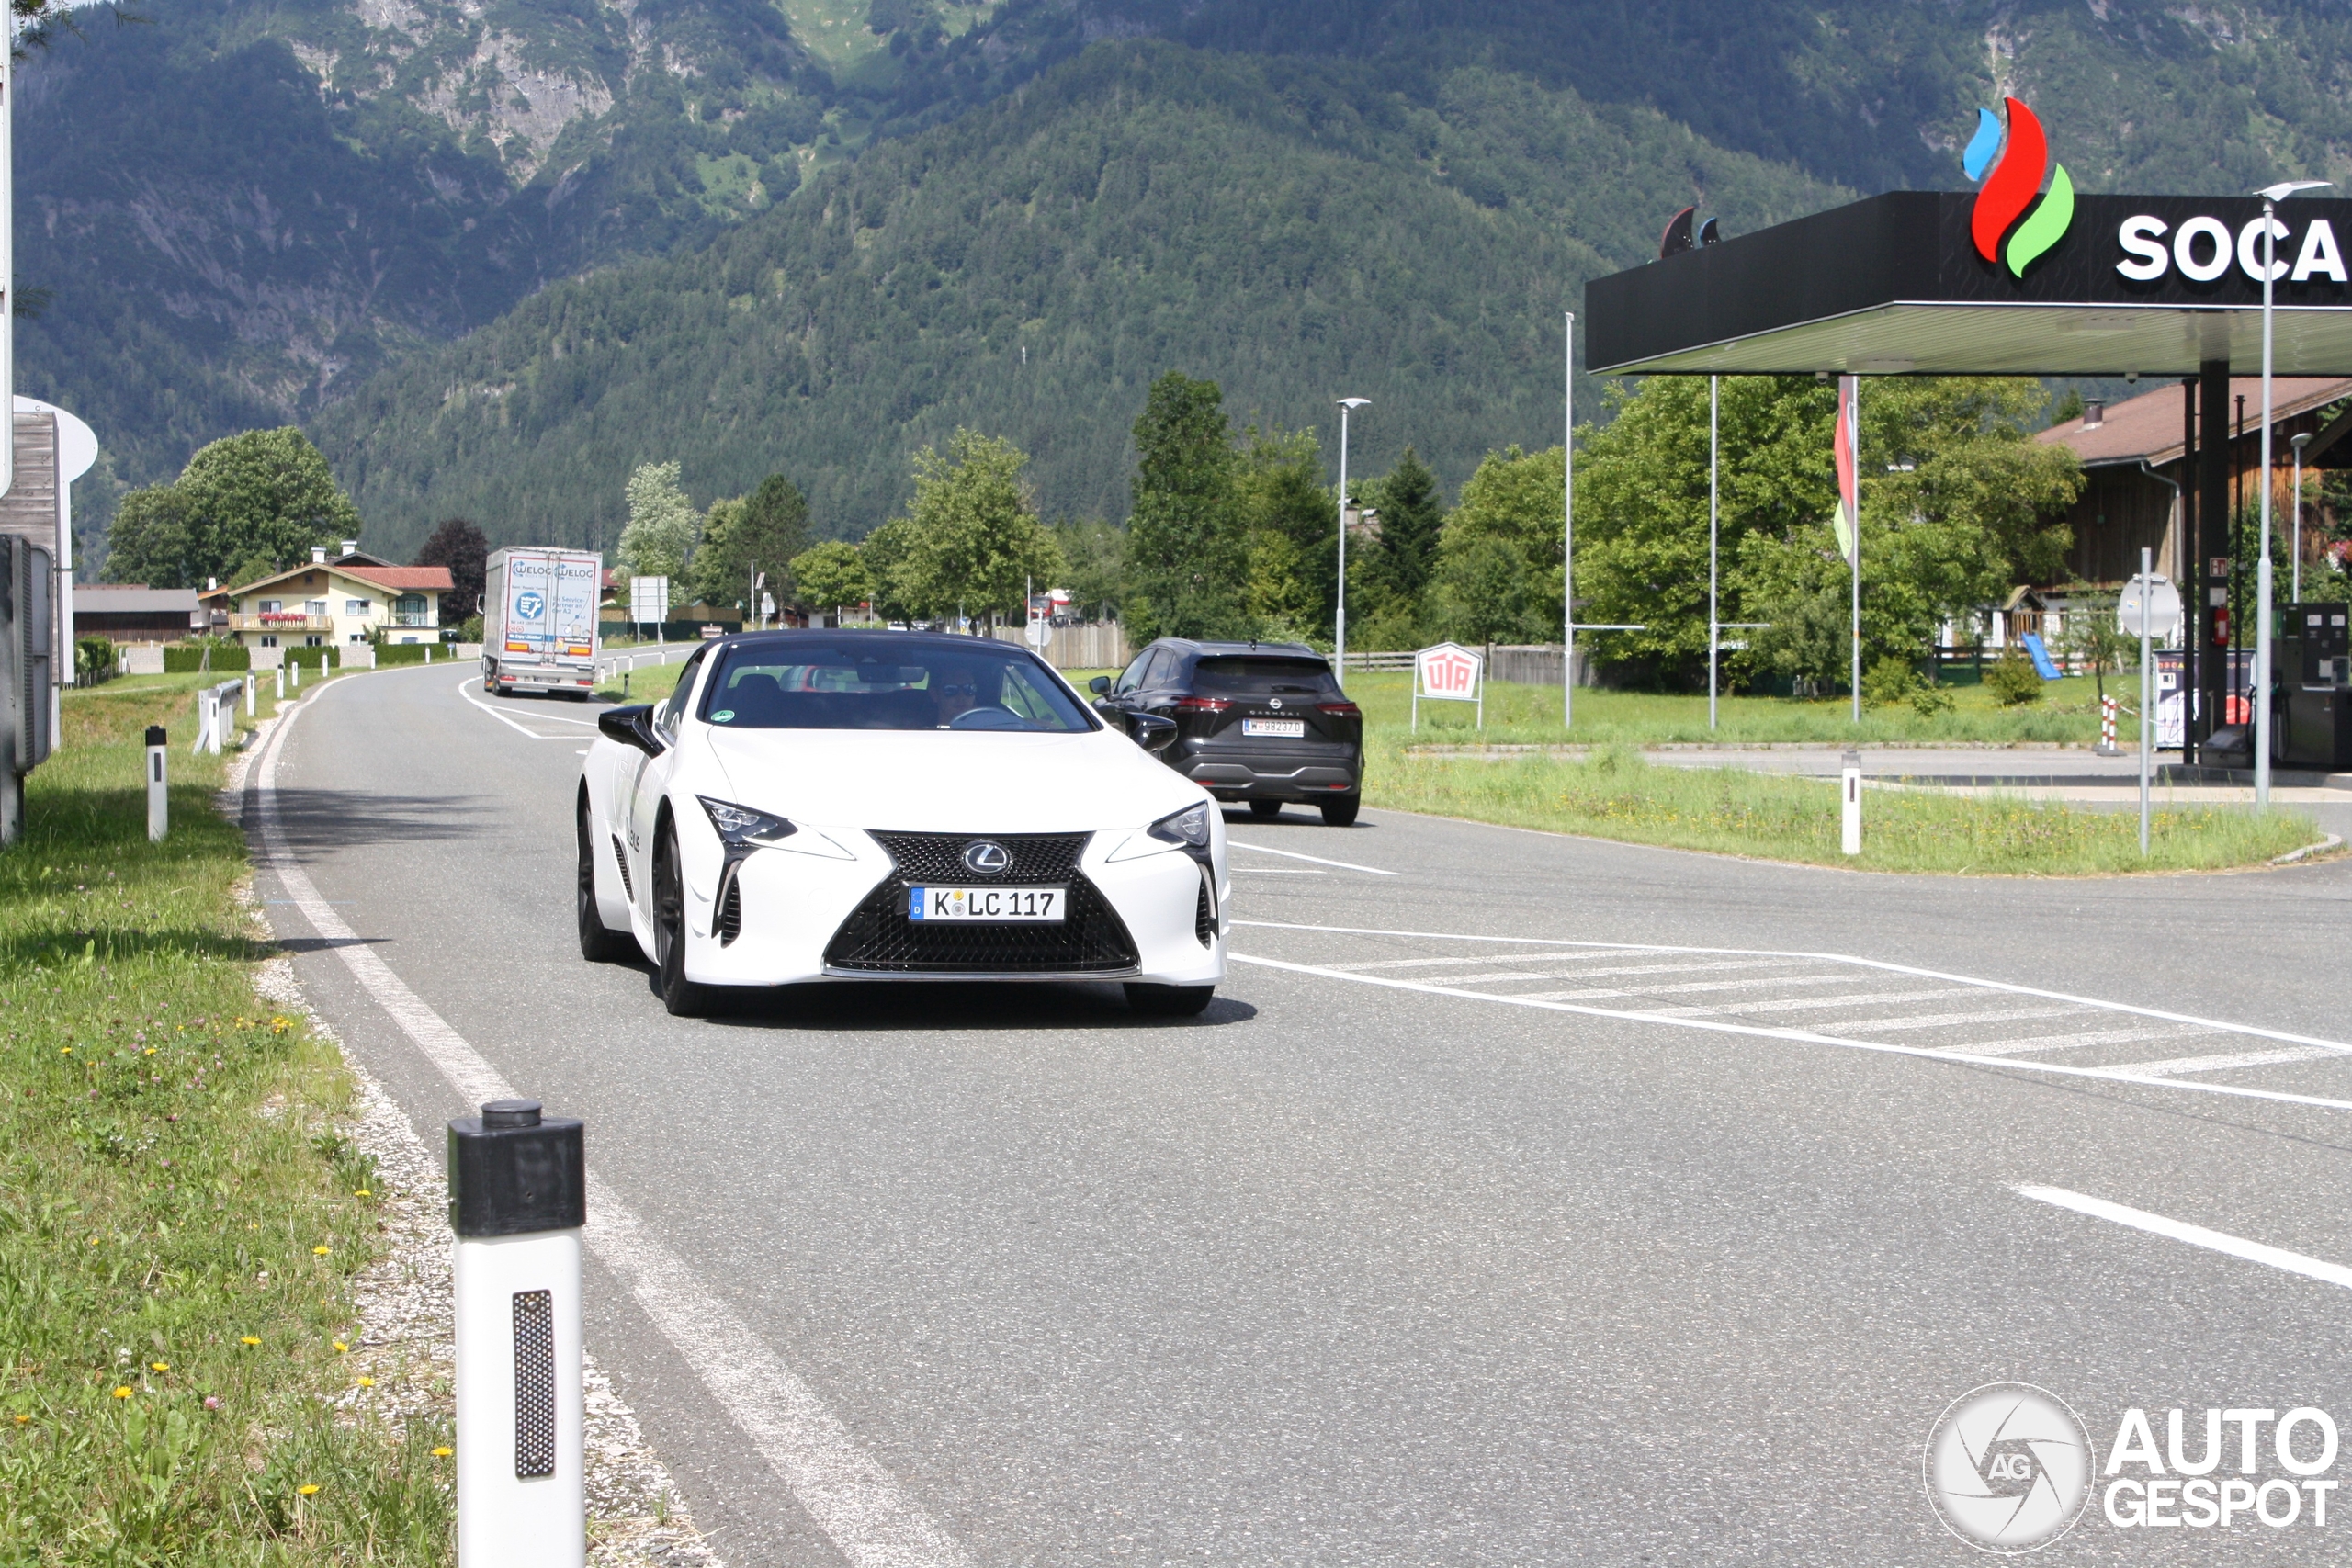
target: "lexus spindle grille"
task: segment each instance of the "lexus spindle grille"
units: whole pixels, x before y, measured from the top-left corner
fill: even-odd
[[[1116,973],[1136,968],[1138,959],[1134,941],[1115,911],[1077,867],[1091,835],[982,835],[870,833],[892,857],[898,871],[867,897],[837,931],[824,955],[829,969],[885,974]],[[929,885],[969,886],[1065,886],[1065,918],[1061,922],[917,922],[907,918],[910,887]],[[1011,866],[994,877],[977,876],[964,863],[965,848],[983,839],[1008,851]]]

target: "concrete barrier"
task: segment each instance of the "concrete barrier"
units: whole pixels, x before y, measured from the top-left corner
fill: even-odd
[[[164,649],[161,645],[127,647],[122,650],[124,658],[124,673],[130,675],[164,674]]]

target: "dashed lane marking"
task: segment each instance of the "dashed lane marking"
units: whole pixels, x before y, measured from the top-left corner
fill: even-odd
[[[2069,1211],[2343,1288],[2352,1289],[2352,1268],[2222,1233],[2142,1210],[2054,1187],[2018,1184],[2015,1189],[2022,1196]]]

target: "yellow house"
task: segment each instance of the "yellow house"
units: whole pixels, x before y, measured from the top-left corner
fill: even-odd
[[[342,558],[328,560],[324,548],[314,549],[312,562],[243,585],[209,591],[200,596],[213,631],[228,635],[247,648],[318,647],[365,644],[379,630],[386,643],[438,643],[442,596],[455,588],[447,567],[401,567],[381,563],[347,547]]]

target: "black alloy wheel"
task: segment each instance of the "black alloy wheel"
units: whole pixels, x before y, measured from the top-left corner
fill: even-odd
[[[657,840],[653,866],[654,897],[653,923],[655,928],[659,985],[665,1009],[673,1016],[694,1018],[707,1016],[713,1007],[708,987],[688,980],[684,972],[685,931],[685,898],[674,826],[664,821]]]
[[[1124,988],[1131,1010],[1148,1016],[1180,1017],[1196,1016],[1204,1010],[1214,998],[1215,986],[1178,986],[1136,983],[1127,983]]]
[[[1277,818],[1282,811],[1283,803],[1278,800],[1263,799],[1253,799],[1247,802],[1252,818],[1261,820],[1269,820]]]
[[[577,812],[577,924],[582,956],[590,963],[611,963],[622,960],[635,951],[635,941],[625,933],[614,931],[604,924],[598,907],[595,881],[595,849],[590,812],[583,787]]]
[[[1324,800],[1318,804],[1325,825],[1332,827],[1348,827],[1356,821],[1361,807],[1361,795],[1352,795]]]

